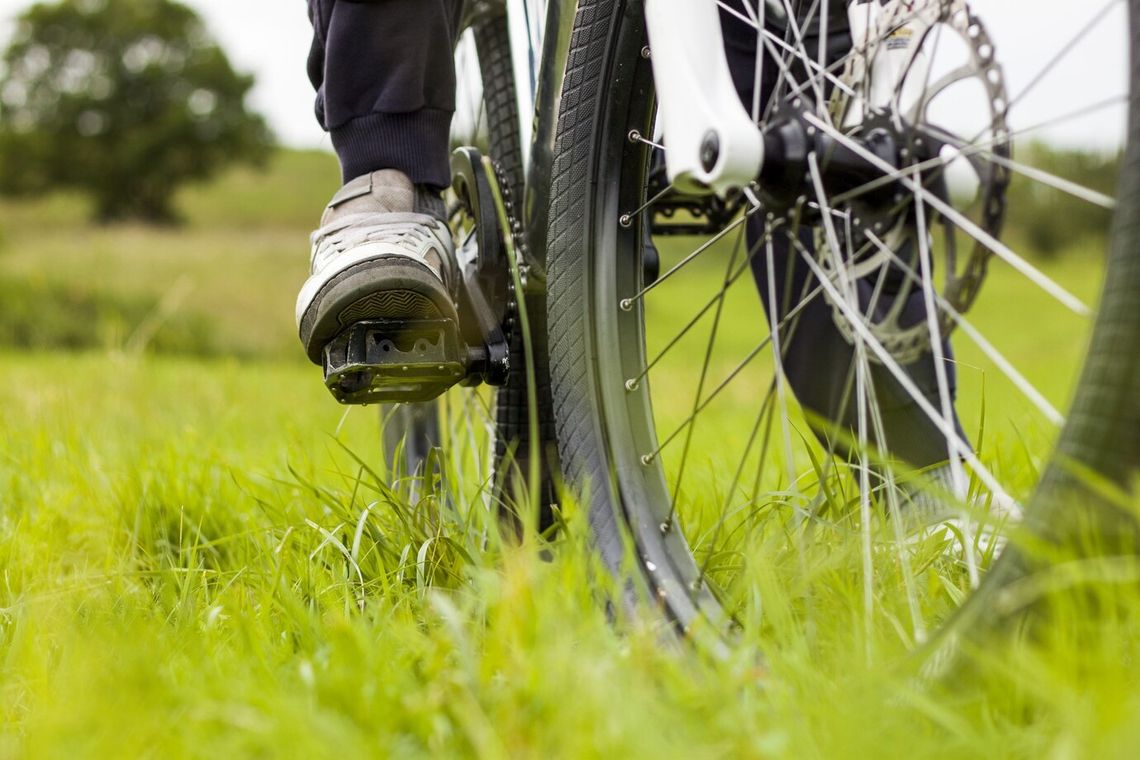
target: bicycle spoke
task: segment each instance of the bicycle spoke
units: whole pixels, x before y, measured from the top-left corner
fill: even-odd
[[[867,627],[867,646],[870,647],[873,612],[873,571],[872,547],[869,466],[867,459],[868,440],[867,429],[867,408],[870,402],[867,390],[868,377],[870,373],[863,339],[857,333],[854,344],[855,377],[857,454],[859,459],[860,510],[864,583],[864,614]],[[845,292],[841,295],[846,299],[849,310],[859,313],[859,307],[856,283],[848,278],[847,269],[834,225],[834,219],[825,192],[816,154],[812,152],[808,156],[808,166],[817,202],[824,212],[822,217],[827,247],[833,261],[833,265]],[[872,656],[868,647],[867,658]]]
[[[1123,105],[1131,99],[1127,94],[1106,99],[1055,118],[1026,128],[1011,132],[1003,137],[996,137],[982,142],[972,141],[964,144],[955,158],[947,159],[939,156],[914,164],[912,168],[924,172],[933,169],[943,168],[957,158],[965,158],[980,152],[999,143],[1007,142],[1016,137],[1020,137],[1098,113],[1113,106]],[[835,196],[832,202],[838,205],[862,196],[880,188],[898,181],[904,170],[893,170],[889,172],[884,171],[883,176]]]
[[[812,71],[826,79],[828,83],[849,95],[855,96],[855,91],[832,72],[822,59],[827,54],[826,46],[819,45],[819,61],[812,61],[805,50],[800,50],[786,42],[777,35],[764,27],[760,21],[749,18],[728,6],[723,0],[718,0],[718,5],[744,23],[756,29],[758,37],[771,52],[778,65],[782,66],[795,87],[801,86],[790,73],[790,67],[786,61],[780,59],[773,47],[778,47],[790,56],[798,58],[804,65],[809,74],[809,81],[802,86],[808,86],[817,78],[810,75]],[[757,85],[754,91],[753,120],[759,122],[758,103],[760,89]],[[758,84],[761,80],[763,55],[757,55],[758,69],[755,81]]]
[[[804,63],[809,82],[815,92],[816,101],[822,109],[826,101],[824,91],[816,78],[811,76],[811,58],[805,46],[800,28],[796,21],[794,13],[791,8],[790,0],[782,0],[788,17],[788,26],[792,33],[795,40],[797,49],[795,55]],[[830,121],[829,115],[824,109],[821,113],[823,118]],[[826,45],[821,36],[820,48],[826,49]],[[808,22],[809,24],[811,15],[809,12]]]
[[[862,555],[864,586],[864,606],[866,649],[867,662],[872,660],[872,651],[871,647],[873,627],[874,599],[874,570],[872,550],[872,524],[870,496],[871,492],[869,467],[867,459],[868,436],[867,431],[867,412],[870,401],[868,390],[869,371],[864,349],[860,342],[856,347],[856,361],[857,437],[859,445],[859,466],[860,516],[862,543]]]
[[[855,96],[855,92],[852,88],[836,76],[828,71],[826,67],[816,62],[804,58],[802,54],[770,31],[764,30],[763,34],[767,44],[777,46],[790,53],[801,57],[809,71],[814,71],[826,79],[828,83],[850,96]],[[821,45],[821,52],[826,53],[826,47]]]
[[[663,199],[674,190],[674,186],[671,181],[666,187],[634,211],[624,215],[619,220],[619,224],[628,224],[632,223],[632,219],[639,217],[648,209]]]
[[[694,396],[692,417],[698,414],[697,410],[702,395],[718,333],[723,312],[724,302],[723,296],[718,302],[715,313],[708,343],[706,349],[698,383]],[[671,526],[674,521],[679,497],[683,484],[684,476],[693,434],[693,425],[688,425],[686,434],[684,446],[681,456],[677,478],[671,494],[671,502],[666,524]],[[731,275],[735,261],[744,238],[744,230],[742,229],[735,246],[724,277],[726,283]],[[722,287],[721,294],[725,293]]]
[[[628,390],[636,390],[638,385],[661,360],[665,358],[717,303],[723,296],[723,290],[712,297],[656,355],[653,359],[648,362],[640,373],[635,377],[627,379],[626,386]],[[742,275],[749,271],[750,265],[756,254],[764,243],[771,238],[771,230],[766,230],[765,237],[752,246],[746,259],[731,276],[724,290],[726,290],[738,281]]]
[[[804,311],[822,292],[822,287],[818,286],[809,291],[810,281],[805,281],[795,307],[789,310],[775,324],[775,328],[770,327],[770,336],[780,342],[779,351],[773,350],[773,365],[778,375],[773,375],[772,388],[779,382],[784,383],[783,396],[780,400],[781,441],[788,487],[792,492],[797,492],[799,479],[796,475],[794,450],[791,443],[791,415],[788,403],[786,374],[783,369],[783,359],[799,326]],[[769,288],[760,297],[767,298],[770,322],[780,316],[780,303],[776,296],[776,278],[773,240],[769,239],[765,246]],[[768,456],[773,420],[770,415],[751,491],[751,502],[757,500]],[[788,268],[784,291],[787,302],[791,303],[791,280],[792,270]],[[783,230],[783,234],[788,237],[798,235],[798,228],[791,231]],[[830,460],[824,466],[830,469]],[[778,224],[779,220],[768,224]]]
[[[1058,190],[1076,198],[1112,211],[1116,209],[1116,202],[1114,198],[1048,172],[997,154],[983,147],[978,147],[970,153],[979,156],[985,161],[1000,165],[1035,181]],[[965,155],[965,149],[972,146],[963,142],[956,137],[932,125],[925,128],[939,139],[952,144],[960,151],[950,161]]]
[[[1007,262],[1039,287],[1075,313],[1086,317],[1092,311],[1082,301],[948,204],[903,174],[897,178],[902,185],[936,209],[947,219],[968,235]],[[868,150],[863,146],[822,121],[809,114],[804,117],[810,124],[826,132],[884,173],[895,173],[894,167]]]
[[[632,142],[636,142],[653,148],[659,150],[664,153],[667,150],[665,145],[646,138],[636,130],[634,130],[629,133],[629,138]]]
[[[676,427],[655,450],[641,457],[646,465],[656,459],[679,435],[690,427],[700,413],[708,407],[773,341],[773,336],[769,335],[750,351],[746,356],[712,392],[695,406],[691,414]],[[800,315],[823,291],[823,287],[818,287],[779,323],[787,324]]]
[[[778,103],[792,101],[792,95],[785,96],[780,95],[786,87],[794,88],[796,92],[802,92],[809,87],[817,91],[817,95],[821,94],[817,80],[811,74],[812,63],[802,42],[802,35],[798,49],[790,44],[790,40],[797,36],[799,26],[794,27],[795,21],[793,17],[786,26],[784,41],[761,27],[757,27],[758,37],[764,44],[757,46],[759,58],[763,58],[763,50],[766,50],[780,70],[768,102],[764,118],[760,123],[767,122]],[[800,84],[791,71],[792,59],[800,59],[806,66],[807,82]],[[805,17],[803,23],[810,25],[819,6],[819,0],[815,0]],[[773,41],[777,41],[786,49],[786,56],[781,56],[776,49]]]
[[[775,288],[774,245],[770,237],[765,245],[768,286],[768,308],[776,392],[780,410],[781,427],[786,473],[790,489],[795,487],[794,456],[791,441],[790,418],[787,398],[788,394],[786,374],[783,365],[784,350],[780,335],[782,325],[795,317],[822,292],[822,288],[818,288],[783,319],[776,321],[779,312]]]
[[[983,352],[1006,376],[1038,409],[1048,420],[1058,427],[1064,424],[1064,417],[1022,373],[960,313],[943,297],[936,292],[935,296],[940,310],[949,315],[952,321],[969,336]],[[871,232],[863,231],[869,240],[892,259],[892,263],[907,275],[914,283],[921,284],[921,277],[917,273],[880,239]]]
[[[771,412],[775,387],[773,383],[764,397],[752,428],[743,454],[735,470],[733,479],[727,493],[725,503],[720,511],[710,539],[708,543],[709,549],[700,567],[696,587],[699,589],[706,577],[719,540],[730,513],[731,503],[739,485],[745,468],[746,462],[758,436],[764,420]]]
[[[826,74],[827,52],[827,41],[829,41],[830,0],[822,0],[822,3],[818,21],[819,27],[819,37],[820,43],[817,50],[817,56],[818,70],[822,73]],[[818,107],[822,113],[826,108],[826,102],[820,101]]]
[[[920,643],[926,640],[927,635],[925,622],[918,599],[916,581],[906,548],[906,539],[894,470],[889,454],[890,450],[880,409],[875,404],[869,410],[877,448],[881,452],[884,463],[883,470],[885,483],[884,488],[887,499],[888,517],[894,534],[898,560],[903,580],[915,640]],[[869,393],[874,396],[875,390],[873,377],[868,377]]]
[[[762,38],[763,46],[768,52],[780,71],[779,78],[779,82],[787,81],[791,83],[791,86],[800,87],[799,83],[790,68],[789,61],[782,58],[776,49],[775,45],[766,32]],[[785,43],[782,43],[788,52],[789,58],[795,53],[795,49]],[[774,103],[778,102],[778,98],[771,98],[769,104],[769,109],[772,109]]]
[[[1140,97],[1140,93],[1130,95],[1126,94],[1112,96],[1090,104],[1042,122],[1011,132],[1008,137],[1019,137],[1090,116],[1112,107],[1126,105]]]
[[[946,369],[941,328],[936,309],[933,282],[933,267],[926,222],[925,203],[918,197],[915,206],[922,286],[932,355],[935,366],[935,373],[943,419],[948,426],[953,426],[955,417]],[[969,516],[962,513],[966,563],[971,587],[976,588],[980,582]],[[967,480],[959,458],[951,455],[949,460],[954,494],[958,495],[967,493]],[[921,176],[916,173],[915,180],[921,185]]]
[[[762,98],[762,88],[764,68],[764,55],[759,54],[763,47],[761,43],[766,25],[767,2],[759,2],[759,15],[756,20],[757,42],[756,47],[757,51],[754,75],[753,92],[753,100],[751,109],[752,122],[759,123]],[[751,7],[746,1],[745,7]]]
[[[1041,70],[1018,95],[1012,98],[1007,107],[1007,111],[1028,96],[1048,75],[1059,63],[1067,57],[1088,34],[1100,23],[1120,0],[1109,0],[1098,13],[1083,27],[1075,35],[1053,58],[1049,60]]]
[[[828,75],[832,75],[843,70],[854,56],[859,55],[864,58],[865,67],[869,68],[871,61],[867,57],[869,50],[876,47],[886,41],[902,26],[920,17],[920,12],[913,12],[896,17],[891,25],[882,33],[870,39],[862,46],[853,46],[851,50],[837,58],[834,62],[827,66],[825,70]],[[784,99],[787,100],[804,95],[806,91],[806,85],[802,85],[797,89],[790,91]],[[868,8],[868,15],[870,11],[869,4],[865,4]]]
[[[636,302],[671,278],[706,252],[732,232],[742,227],[756,210],[750,210],[723,230],[707,241],[669,270],[663,274],[654,282],[638,291],[634,296],[622,300],[619,305],[623,311],[631,311]]]
[[[996,496],[1008,497],[1004,489],[989,470],[980,461],[967,443],[960,438],[953,426],[947,423],[921,392],[907,373],[874,336],[858,316],[857,312],[853,313],[840,292],[830,282],[826,274],[819,265],[798,241],[793,241],[802,258],[820,281],[833,303],[841,310],[854,330],[858,332],[880,362],[895,378],[927,418],[945,435],[953,450],[951,454],[955,453],[964,459],[979,478]]]
[[[869,448],[867,429],[867,416],[873,400],[871,373],[864,346],[860,340],[856,347],[856,383],[858,440],[860,447],[860,519],[862,542],[861,550],[864,573],[864,607],[866,644],[865,651],[868,664],[873,660],[872,642],[874,602],[873,583],[874,570],[872,549],[873,547],[870,472],[867,452]],[[886,271],[885,267],[879,278],[867,310],[868,317],[873,313],[882,294]],[[848,235],[848,248],[850,249],[850,235]],[[857,298],[853,306],[858,307]]]

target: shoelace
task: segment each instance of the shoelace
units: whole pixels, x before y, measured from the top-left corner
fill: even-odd
[[[377,243],[392,246],[394,252],[420,262],[434,271],[439,270],[442,263],[443,270],[436,272],[447,283],[451,275],[446,271],[448,256],[446,243],[439,237],[439,224],[434,218],[414,213],[395,213],[379,215],[372,213],[358,213],[341,217],[315,231],[312,236],[313,248],[312,267],[315,272],[328,265],[332,259],[360,245]],[[434,243],[441,262],[433,264],[426,255],[425,243]]]
[[[322,249],[330,246],[341,252],[356,245],[367,242],[380,242],[408,246],[408,244],[417,245],[431,238],[431,231],[426,222],[429,218],[413,214],[396,214],[381,216],[374,214],[363,213],[344,216],[322,227],[313,233],[312,241],[315,248]]]

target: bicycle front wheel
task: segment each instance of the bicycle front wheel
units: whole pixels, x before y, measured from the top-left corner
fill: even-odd
[[[808,149],[798,170],[768,174],[728,201],[684,192],[663,177],[668,138],[656,135],[656,103],[649,44],[638,2],[583,0],[575,25],[558,137],[549,247],[550,338],[558,437],[566,480],[583,492],[597,549],[615,573],[635,566],[635,577],[682,631],[704,621],[723,631],[758,617],[758,585],[771,580],[810,599],[818,576],[806,570],[850,559],[861,588],[859,617],[917,643],[979,585],[1021,503],[1033,506],[1046,462],[1059,439],[1064,453],[1116,478],[1136,464],[1140,259],[1131,224],[1140,203],[1135,142],[1123,124],[1140,122],[1133,96],[1137,72],[1127,66],[1137,34],[1137,2],[1115,2],[1093,14],[1076,2],[1063,15],[1040,13],[1018,19],[1021,39],[1053,40],[1052,50],[1003,53],[1001,37],[987,26],[987,7],[1000,20],[999,4],[954,0],[876,3],[878,20],[831,26],[821,45],[816,3],[793,20],[765,17],[766,5],[749,0],[720,3],[728,55],[741,99],[765,134],[802,127],[806,144],[846,147],[878,174],[835,181],[829,155]],[[1053,217],[1085,223],[1090,235],[1050,262],[1038,223]],[[1096,302],[1104,264],[1081,251],[1104,242],[1114,216],[1107,288]],[[890,162],[858,153],[877,135],[896,146]],[[1092,124],[1100,151],[1073,150],[1073,124],[1086,140]],[[1104,72],[1091,84],[1083,73],[1090,45]],[[891,69],[878,62],[904,48],[907,64]]]

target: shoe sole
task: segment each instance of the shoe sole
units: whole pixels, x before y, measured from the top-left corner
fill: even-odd
[[[299,329],[301,341],[309,358],[314,364],[323,365],[323,349],[332,339],[357,322],[382,319],[449,319],[458,321],[457,311],[451,295],[436,275],[424,265],[402,258],[390,257],[370,260],[356,264],[339,273],[319,290],[304,312]]]

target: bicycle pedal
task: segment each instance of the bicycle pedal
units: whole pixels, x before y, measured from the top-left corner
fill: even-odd
[[[341,404],[397,403],[430,401],[464,379],[467,369],[456,323],[447,319],[425,320],[379,320],[359,322],[346,329],[324,348],[325,384]]]

